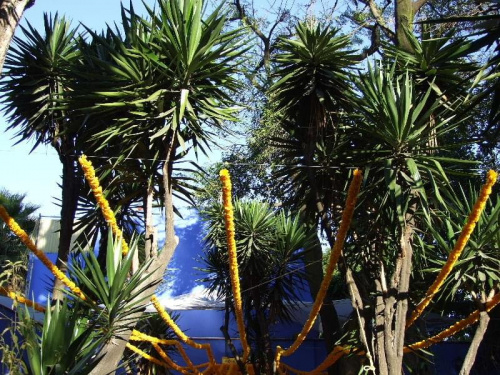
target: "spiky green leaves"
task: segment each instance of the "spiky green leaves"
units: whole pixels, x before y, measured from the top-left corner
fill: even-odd
[[[277,69],[275,73],[278,80],[270,89],[270,93],[278,108],[285,113],[287,117],[296,117],[300,111],[310,112],[314,110],[311,106],[311,102],[317,102],[328,111],[337,110],[341,107],[349,104],[350,80],[347,69],[355,64],[355,56],[348,48],[350,41],[349,36],[338,36],[338,30],[320,26],[314,27],[309,26],[304,23],[299,23],[296,28],[296,39],[282,39],[278,46],[279,53],[275,56],[274,60]]]
[[[253,308],[261,308],[272,316],[271,321],[289,318],[293,308],[299,299],[298,292],[304,276],[303,265],[303,249],[308,248],[311,244],[314,233],[308,232],[297,217],[293,217],[282,212],[276,212],[267,204],[256,202],[242,202],[236,201],[234,205],[235,231],[243,303],[249,311]],[[209,284],[209,289],[217,292],[221,297],[230,298],[231,294],[231,287],[228,282],[229,278],[227,248],[222,210],[217,204],[205,213],[208,221],[208,229],[204,262],[204,271],[208,273],[206,280]],[[259,296],[259,301],[255,300],[256,292]]]
[[[69,85],[71,67],[80,56],[76,41],[76,28],[72,29],[69,22],[63,17],[45,15],[44,22],[45,34],[41,34],[28,23],[27,27],[21,27],[25,37],[15,39],[5,63],[6,75],[1,85],[4,107],[9,117],[9,129],[15,129],[20,140],[35,139],[34,149],[40,144],[51,143],[56,144],[61,136],[71,131],[68,126],[65,112],[68,108],[63,96]]]

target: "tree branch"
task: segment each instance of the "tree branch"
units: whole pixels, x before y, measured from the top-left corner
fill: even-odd
[[[419,11],[422,6],[426,4],[428,0],[418,0],[413,2],[413,12],[416,13]]]
[[[33,5],[34,0],[4,0],[0,2],[0,77],[8,49],[14,35],[14,32],[23,14],[24,10]]]
[[[360,0],[363,4],[367,5],[370,9],[370,11],[376,22],[384,32],[390,39],[394,41],[396,37],[396,35],[387,25],[374,0]]]
[[[475,332],[474,337],[472,341],[468,350],[461,369],[459,375],[469,375],[472,368],[475,362],[478,350],[486,332],[490,319],[489,315],[486,311],[481,311],[480,314],[479,324]],[[482,303],[481,305],[483,310],[484,310],[486,304]]]

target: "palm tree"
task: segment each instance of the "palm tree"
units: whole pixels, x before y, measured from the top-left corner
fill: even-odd
[[[177,244],[174,229],[174,212],[173,199],[174,191],[185,196],[189,191],[189,180],[180,175],[177,164],[191,148],[204,152],[211,140],[211,128],[224,128],[226,122],[236,120],[235,114],[238,110],[231,95],[239,86],[236,75],[238,70],[237,61],[243,52],[240,44],[241,30],[225,31],[226,15],[220,7],[205,16],[202,0],[178,1],[160,0],[154,9],[147,9],[148,18],[139,17],[132,9],[122,8],[123,33],[109,28],[101,35],[88,30],[92,42],[81,45],[84,52],[81,64],[74,66],[74,79],[69,101],[80,111],[88,116],[88,132],[92,135],[92,149],[95,155],[102,153],[112,160],[112,167],[102,169],[119,184],[133,180],[136,187],[132,190],[119,187],[116,191],[128,191],[137,195],[132,199],[144,199],[146,236],[148,240],[153,236],[150,213],[155,199],[162,202],[165,213],[166,244],[160,253],[146,251],[153,261],[151,267],[153,280],[162,277]],[[106,359],[94,370],[96,374],[104,373],[121,358],[126,340],[130,332],[125,330],[119,343],[109,342],[104,350]]]
[[[282,39],[278,45],[278,52],[273,59],[276,70],[274,74],[276,81],[269,91],[269,106],[276,111],[275,119],[279,124],[284,136],[271,139],[285,165],[277,168],[273,177],[280,181],[284,205],[303,213],[304,221],[310,229],[320,227],[332,245],[334,235],[333,231],[336,219],[333,213],[340,214],[336,208],[342,207],[342,197],[338,192],[343,190],[347,174],[345,170],[335,171],[329,167],[349,165],[349,161],[343,157],[345,144],[342,138],[346,111],[350,109],[353,98],[349,69],[356,63],[356,56],[347,49],[350,43],[349,37],[339,35],[339,31],[328,27],[307,25],[301,22],[296,28],[296,39]],[[306,254],[308,282],[313,299],[318,292],[323,276],[321,261],[323,254],[319,238]],[[332,351],[335,341],[341,338],[341,329],[333,303],[325,303],[320,311],[327,350]]]
[[[75,155],[78,151],[81,140],[80,135],[81,122],[68,107],[64,97],[71,79],[70,68],[80,56],[75,38],[77,30],[72,28],[69,22],[63,18],[44,15],[44,35],[37,31],[28,23],[27,28],[21,27],[25,38],[16,38],[6,60],[6,78],[2,83],[2,93],[5,104],[5,110],[9,117],[9,129],[15,130],[19,142],[34,140],[33,150],[40,145],[50,144],[56,151],[62,164],[62,178],[61,227],[57,266],[65,271],[69,253],[80,184]],[[62,297],[60,290],[62,286],[57,279],[52,293],[55,299]]]
[[[297,217],[293,217],[281,210],[275,211],[268,204],[257,202],[244,202],[236,201],[234,206],[235,224],[239,271],[244,313],[249,336],[254,345],[254,363],[263,373],[271,374],[274,351],[271,344],[270,328],[275,322],[291,321],[293,312],[300,304],[300,290],[305,277],[303,269],[305,249],[309,247],[315,236],[315,232],[307,231]],[[208,282],[208,290],[217,293],[218,297],[226,301],[226,316],[225,327],[226,341],[228,337],[228,313],[234,309],[229,274],[229,266],[223,210],[220,204],[216,204],[202,214],[208,224],[202,270],[208,274],[202,281]]]

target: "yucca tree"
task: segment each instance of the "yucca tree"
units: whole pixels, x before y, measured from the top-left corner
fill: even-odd
[[[93,156],[111,158],[112,167],[102,168],[106,162],[96,164],[110,180],[110,187],[107,192],[111,200],[125,207],[139,198],[146,200],[149,214],[154,201],[161,194],[166,217],[166,244],[162,251],[151,255],[150,271],[152,280],[161,279],[177,244],[174,229],[173,191],[186,192],[188,180],[180,176],[174,181],[175,164],[192,147],[204,151],[210,141],[212,127],[224,128],[226,121],[234,121],[237,110],[232,94],[239,86],[236,75],[238,71],[237,61],[243,52],[240,41],[242,34],[240,30],[226,31],[226,12],[220,6],[209,14],[205,13],[205,5],[201,0],[175,1],[160,0],[155,8],[147,9],[148,17],[138,17],[131,6],[129,10],[122,8],[123,32],[109,28],[102,35],[88,30],[85,38],[77,38],[74,30],[70,30],[67,22],[46,18],[47,37],[40,36],[34,29],[28,27],[31,43],[19,41],[19,50],[14,52],[10,69],[13,79],[4,83],[6,93],[18,91],[16,95],[6,96],[7,105],[11,112],[12,127],[19,126],[19,133],[24,139],[36,135],[39,143],[53,142],[63,156],[72,156],[82,151],[75,139],[75,134],[85,136],[85,151]],[[102,350],[104,359],[93,371],[97,374],[107,373],[116,366],[122,355],[130,330],[130,324],[122,323],[123,327],[118,334],[123,340],[113,337]],[[155,290],[153,286],[135,298],[141,301]],[[75,157],[68,158],[67,170],[75,171]],[[135,163],[121,164],[126,157],[138,159]],[[146,228],[151,228],[150,215],[146,215]],[[63,194],[74,191],[63,184]],[[64,226],[73,222],[62,215]],[[72,207],[76,207],[77,195],[71,198]],[[134,183],[126,187],[119,187],[132,179]],[[132,314],[133,319],[139,319],[141,311]],[[36,87],[30,79],[41,85]],[[23,90],[26,82],[28,91]]]
[[[430,96],[428,102],[432,103],[439,99],[444,104],[454,108],[459,112],[458,116],[469,117],[468,121],[463,122],[454,132],[450,132],[446,137],[453,139],[458,143],[457,137],[462,137],[464,144],[463,148],[467,148],[477,132],[473,125],[474,121],[475,107],[465,104],[471,92],[470,82],[478,75],[479,65],[471,60],[471,56],[479,50],[480,46],[469,38],[456,37],[456,30],[452,29],[439,37],[433,37],[428,27],[423,26],[420,39],[415,35],[408,32],[407,39],[412,47],[411,53],[392,45],[387,45],[385,49],[385,57],[389,60],[393,60],[400,72],[408,71],[412,75],[416,90],[426,93],[431,88]],[[439,143],[439,137],[435,136],[429,140],[431,146],[437,147]],[[434,113],[430,113],[430,120],[435,122]],[[447,143],[449,141],[441,136],[441,142]]]
[[[455,146],[449,143],[441,145],[438,154],[430,139],[442,137],[453,130],[461,121],[455,117],[453,107],[432,95],[433,87],[421,92],[410,73],[397,73],[393,65],[386,67],[379,65],[368,69],[357,82],[357,88],[360,95],[353,120],[357,130],[354,134],[353,144],[362,144],[362,149],[353,148],[352,152],[357,164],[365,169],[365,183],[359,212],[360,217],[353,230],[353,240],[346,250],[348,272],[358,269],[354,274],[353,285],[358,286],[354,296],[363,299],[365,304],[370,306],[370,318],[359,319],[359,324],[368,335],[364,344],[371,353],[374,365],[381,374],[400,374],[402,367],[406,316],[409,306],[410,283],[412,273],[423,265],[418,263],[426,256],[413,250],[413,242],[418,240],[416,232],[433,219],[431,213],[443,203],[442,196],[452,188],[449,176],[455,173],[472,172],[473,163],[445,156]],[[373,331],[371,324],[384,328]],[[363,311],[363,304],[356,306]]]
[[[210,143],[212,128],[224,128],[226,122],[236,120],[237,107],[231,95],[240,87],[236,75],[238,71],[237,62],[243,52],[240,41],[242,34],[240,30],[226,31],[226,14],[220,6],[209,14],[205,14],[205,5],[201,0],[167,1],[161,0],[153,9],[147,8],[147,17],[138,17],[132,8],[122,8],[123,32],[109,28],[101,35],[88,30],[92,42],[82,44],[85,52],[80,65],[75,68],[70,102],[88,117],[88,130],[93,136],[92,148],[96,154],[103,153],[113,157],[111,165],[101,170],[112,179],[111,185],[118,187],[118,191],[128,191],[144,201],[146,235],[148,242],[153,235],[151,210],[155,200],[161,201],[165,214],[166,243],[160,252],[145,251],[153,260],[151,268],[154,280],[162,277],[177,244],[174,229],[174,214],[173,197],[174,191],[189,198],[189,179],[180,175],[184,172],[176,165],[192,147],[203,152]],[[124,331],[119,342],[109,342],[105,350],[105,360],[93,371],[97,374],[103,373],[120,359],[129,331]],[[132,190],[121,188],[120,183],[132,183],[136,187]]]
[[[239,88],[235,75],[237,71],[236,60],[242,53],[239,42],[241,31],[224,31],[225,16],[220,7],[205,17],[203,1],[160,1],[154,9],[148,9],[148,18],[141,18],[134,13],[133,8],[128,11],[123,9],[123,36],[111,29],[107,30],[105,35],[92,34],[95,55],[90,57],[81,69],[83,73],[75,88],[75,101],[82,103],[94,121],[95,139],[102,148],[113,142],[117,145],[116,155],[142,158],[145,169],[143,192],[164,192],[163,200],[167,215],[168,235],[172,237],[167,243],[172,247],[173,235],[173,217],[169,216],[172,205],[174,162],[192,147],[204,149],[210,141],[210,128],[223,127],[224,121],[235,120],[235,104],[229,94]],[[163,179],[161,189],[147,178],[161,168]]]
[[[295,309],[300,306],[300,291],[305,279],[303,268],[304,256],[304,249],[308,249],[315,236],[314,231],[308,231],[299,220],[298,215],[294,217],[281,210],[276,211],[267,203],[236,201],[234,205],[235,229],[243,306],[248,333],[253,343],[254,362],[261,369],[261,373],[270,374],[274,355],[274,349],[271,344],[271,326],[279,321],[286,322],[291,320]],[[223,208],[216,204],[202,214],[207,222],[207,233],[205,239],[205,251],[202,270],[208,274],[203,280],[208,283],[208,289],[226,301],[226,313],[233,310],[233,300],[229,274],[229,266]],[[226,335],[228,327],[228,318],[225,323]]]
[[[277,168],[274,177],[279,180],[282,187],[285,205],[303,213],[304,221],[309,228],[317,228],[318,224],[330,242],[334,241],[332,224],[336,221],[332,216],[332,207],[342,207],[342,198],[335,190],[341,191],[347,175],[343,169],[341,178],[331,166],[343,164],[339,156],[344,145],[341,136],[343,132],[345,113],[350,110],[353,98],[349,69],[356,64],[356,56],[349,49],[349,37],[340,35],[339,30],[324,26],[299,23],[296,28],[294,38],[280,40],[276,54],[273,59],[275,81],[268,93],[270,110],[275,112],[272,120],[279,123],[282,136],[273,138],[273,143],[285,166]],[[312,296],[316,296],[323,276],[321,261],[323,254],[319,238],[306,255],[308,281]],[[340,327],[333,304],[327,303],[322,306],[321,315],[327,349],[332,349],[335,341],[340,338]]]
[[[65,97],[71,79],[70,68],[80,56],[75,38],[77,32],[66,19],[45,14],[44,19],[44,29],[42,34],[29,24],[25,27],[21,27],[25,38],[16,38],[7,58],[5,76],[2,83],[2,99],[9,123],[8,128],[15,131],[19,142],[34,140],[33,150],[40,145],[51,145],[56,151],[62,164],[62,175],[61,226],[57,266],[64,270],[68,258],[80,184],[75,155],[81,147],[81,130],[82,122],[68,106]],[[62,297],[59,291],[63,285],[56,281],[53,295],[56,299]]]

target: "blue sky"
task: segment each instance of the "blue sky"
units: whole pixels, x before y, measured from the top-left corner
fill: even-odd
[[[0,177],[0,187],[16,193],[26,193],[28,202],[40,205],[38,213],[44,216],[59,216],[60,209],[55,203],[61,195],[58,185],[60,183],[61,167],[56,152],[50,147],[40,146],[30,154],[33,144],[24,142],[14,146],[17,139],[13,139],[15,132],[11,131],[5,132],[7,124],[4,114],[0,112]],[[112,24],[120,21],[120,0],[37,0],[35,5],[26,11],[22,24],[28,21],[40,31],[43,26],[43,13],[58,13],[70,19],[75,26],[81,23],[95,30],[102,30],[107,23]],[[142,1],[134,0],[133,4],[137,13],[144,13]],[[18,28],[16,35],[22,36],[22,31]],[[147,0],[148,4],[153,5],[155,0]],[[123,2],[128,7],[128,0]]]
[[[60,198],[60,191],[58,184],[60,180],[61,168],[57,155],[51,147],[40,146],[30,154],[32,144],[22,143],[14,146],[14,131],[4,132],[7,126],[4,114],[0,114],[0,188],[4,188],[11,192],[22,193],[27,193],[27,201],[41,206],[38,212],[45,216],[59,216],[60,208],[54,203],[56,198]],[[108,23],[118,22],[120,18],[120,0],[37,0],[35,5],[26,11],[22,23],[25,24],[27,20],[40,31],[43,25],[43,13],[58,13],[70,19],[76,27],[80,22],[93,29],[100,30]],[[134,1],[134,6],[137,12],[143,11],[142,1]],[[18,28],[16,35],[22,35],[22,31]],[[152,4],[152,0],[147,1]]]

